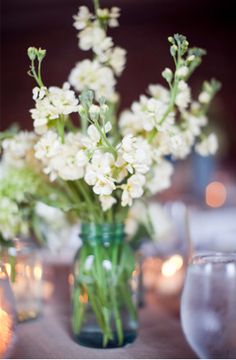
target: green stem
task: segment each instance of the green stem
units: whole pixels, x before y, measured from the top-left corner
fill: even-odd
[[[80,192],[84,198],[86,202],[89,209],[89,215],[91,214],[94,219],[95,222],[99,222],[96,209],[94,208],[94,204],[89,195],[84,186],[85,184],[81,181],[77,181],[76,184]]]
[[[93,0],[94,8],[95,9],[95,13],[97,13],[97,11],[100,7],[99,0]]]

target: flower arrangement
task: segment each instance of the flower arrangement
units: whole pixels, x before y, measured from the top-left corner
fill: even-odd
[[[150,85],[148,90],[149,96],[141,95],[140,100],[133,103],[130,110],[126,110],[121,114],[119,122],[116,121],[116,108],[118,97],[114,90],[115,76],[121,75],[125,62],[125,51],[118,47],[114,47],[112,39],[105,34],[109,26],[117,25],[119,11],[113,8],[112,10],[96,8],[96,15],[92,14],[83,5],[76,16],[74,25],[79,31],[79,45],[82,50],[93,50],[94,60],[84,60],[76,64],[69,76],[69,82],[76,90],[81,92],[78,97],[67,82],[61,87],[45,87],[41,77],[41,63],[46,54],[44,49],[28,48],[28,54],[31,61],[30,74],[36,80],[38,87],[33,89],[35,108],[30,110],[38,140],[35,146],[35,157],[41,162],[44,173],[48,175],[51,181],[62,182],[66,192],[71,200],[71,208],[77,211],[81,219],[98,223],[120,221],[126,218],[128,206],[132,206],[134,200],[145,195],[149,196],[170,187],[173,168],[172,162],[167,157],[184,159],[189,153],[197,140],[195,150],[204,155],[213,154],[217,149],[217,137],[213,134],[205,136],[203,129],[207,124],[207,111],[210,103],[220,86],[216,80],[205,82],[197,101],[193,101],[187,81],[192,73],[200,63],[205,51],[198,48],[190,48],[185,37],[177,34],[169,38],[171,55],[175,64],[175,72],[167,67],[162,74],[169,88],[159,85]],[[71,119],[73,112],[79,115],[80,127],[74,125]],[[85,214],[84,207],[89,210]]]
[[[72,325],[75,337],[81,344],[88,344],[89,331],[86,327],[86,311],[92,311],[88,318],[95,319],[98,329],[90,341],[99,341],[92,346],[120,346],[135,339],[135,311],[130,290],[130,282],[134,268],[132,253],[122,241],[123,229],[120,225],[127,217],[129,209],[137,199],[149,197],[168,188],[171,184],[171,176],[173,172],[173,159],[183,159],[190,153],[193,147],[202,155],[214,154],[217,149],[217,137],[213,134],[205,135],[204,130],[208,123],[207,110],[220,85],[215,79],[204,83],[197,100],[193,100],[188,82],[191,75],[200,64],[205,51],[199,48],[190,48],[185,36],[177,34],[168,38],[170,45],[170,53],[174,63],[174,70],[167,68],[161,73],[167,86],[150,84],[147,95],[141,95],[139,100],[134,102],[129,109],[117,115],[119,96],[115,89],[116,81],[125,68],[126,51],[119,46],[115,46],[112,38],[108,35],[109,28],[117,27],[120,9],[114,7],[110,9],[100,7],[99,0],[94,0],[94,14],[85,6],[81,6],[74,18],[74,26],[78,31],[78,42],[80,50],[92,52],[92,59],[85,59],[75,65],[62,87],[46,86],[41,73],[43,59],[46,55],[46,50],[32,47],[28,48],[28,56],[31,62],[28,74],[35,79],[37,86],[33,88],[33,98],[36,104],[30,111],[34,127],[33,139],[26,142],[30,149],[35,162],[47,185],[51,182],[50,190],[44,194],[32,191],[33,195],[48,204],[66,211],[73,211],[84,225],[82,229],[84,245],[75,263],[75,282],[72,296],[73,300]],[[17,152],[13,151],[15,157]]]

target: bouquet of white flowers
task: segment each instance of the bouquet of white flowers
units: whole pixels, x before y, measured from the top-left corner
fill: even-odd
[[[193,100],[188,82],[191,75],[201,62],[205,51],[199,48],[189,48],[189,44],[185,36],[177,34],[168,38],[170,45],[170,53],[174,62],[174,70],[167,68],[161,73],[168,86],[158,85],[149,85],[148,95],[141,95],[139,100],[133,103],[130,110],[124,111],[117,122],[117,108],[119,96],[115,90],[115,85],[125,66],[126,50],[114,45],[112,38],[106,34],[109,28],[118,26],[119,9],[115,7],[110,9],[100,7],[98,0],[94,0],[94,14],[85,5],[79,8],[78,14],[74,16],[74,25],[78,32],[79,46],[81,50],[93,52],[92,60],[86,59],[77,63],[70,73],[68,79],[62,87],[46,86],[41,74],[42,62],[46,54],[46,50],[30,47],[27,52],[31,63],[29,73],[35,80],[38,86],[33,89],[34,108],[30,110],[34,126],[34,136],[36,140],[32,148],[33,156],[40,164],[42,171],[54,185],[49,197],[42,200],[66,211],[74,211],[83,223],[81,233],[84,244],[76,258],[73,294],[73,304],[72,325],[76,340],[85,345],[109,347],[123,345],[134,340],[137,326],[135,309],[130,288],[130,282],[134,269],[134,263],[132,253],[123,241],[123,223],[135,199],[151,196],[170,187],[173,170],[172,159],[184,159],[190,152],[193,147],[203,155],[212,154],[217,150],[217,140],[214,134],[205,135],[203,131],[208,122],[206,114],[210,103],[221,85],[215,80],[204,83],[197,100]],[[62,197],[52,195],[57,189],[62,193]]]

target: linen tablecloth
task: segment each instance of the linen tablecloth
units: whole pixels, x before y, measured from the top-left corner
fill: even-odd
[[[80,346],[73,341],[70,328],[70,313],[69,292],[68,277],[69,271],[68,267],[59,266],[54,269],[54,281],[55,289],[51,300],[44,305],[43,314],[36,320],[26,323],[19,324],[17,328],[17,338],[11,354],[11,358],[21,358],[25,359],[32,358],[48,358],[52,359],[75,358],[117,358],[197,358],[187,344],[184,338],[181,328],[179,319],[165,311],[157,302],[151,302],[139,311],[140,328],[137,340],[133,343],[123,348],[102,350],[104,349],[93,349]]]

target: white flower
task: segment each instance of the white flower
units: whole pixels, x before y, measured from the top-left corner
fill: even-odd
[[[126,50],[123,49],[123,48],[116,46],[112,51],[109,58],[109,64],[113,69],[116,75],[119,76],[120,76],[124,69],[126,61]]]
[[[152,168],[152,172],[151,174],[150,172],[151,178],[146,179],[148,180],[146,185],[149,191],[153,194],[160,192],[166,189],[170,186],[171,182],[170,179],[173,172],[173,165],[169,162],[165,160],[162,160],[162,161]]]
[[[8,139],[3,140],[2,145],[3,151],[4,149],[3,156],[2,161],[3,161],[5,165],[7,165],[15,167],[20,168],[26,165],[27,159],[30,154],[33,150],[35,142],[37,141],[37,137],[33,132],[21,131],[13,137]]]
[[[144,176],[140,174],[133,174],[128,180],[126,184],[120,186],[123,190],[121,201],[121,205],[124,207],[128,205],[129,206],[131,206],[134,198],[138,198],[142,196],[143,194],[143,187],[145,183],[145,176]]]
[[[34,150],[35,148],[35,157],[40,160],[46,160],[46,158],[50,158],[56,155],[57,155],[61,148],[61,143],[59,138],[56,132],[50,131],[46,132],[35,145]]]
[[[200,103],[204,104],[208,104],[210,102],[211,98],[210,94],[208,92],[204,91],[200,93],[198,99]]]
[[[78,167],[82,167],[86,166],[88,162],[88,158],[84,150],[79,150],[76,155],[76,159]]]
[[[183,110],[187,107],[191,100],[191,96],[190,89],[185,81],[181,80],[178,85],[178,92],[176,97],[175,104],[181,109],[179,110]]]
[[[114,96],[114,87],[116,83],[112,70],[109,67],[100,65],[96,60],[92,61],[88,60],[84,60],[79,62],[71,72],[69,76],[69,81],[74,88],[79,92],[83,91],[85,88],[89,88],[95,92],[96,98],[98,100],[103,96],[108,100],[113,100]]]
[[[37,98],[35,105],[35,108],[30,110],[31,115],[34,122],[35,132],[41,134],[47,131],[47,125],[50,120],[57,119],[61,116],[66,116],[74,112],[78,112],[78,100],[75,96],[75,92],[69,89],[69,84],[64,82],[63,88],[55,87],[50,87],[47,92],[43,98]]]
[[[148,90],[151,96],[160,101],[166,104],[170,101],[170,95],[169,90],[168,90],[164,87],[162,85],[158,85],[150,84],[148,88]]]
[[[97,174],[97,177],[96,182],[93,188],[93,190],[95,194],[104,196],[111,195],[112,193],[115,189],[116,188],[113,180],[109,176],[105,176]]]
[[[183,78],[187,76],[189,70],[187,66],[181,66],[176,72],[176,76],[180,78]]]
[[[119,26],[118,20],[117,19],[119,18],[120,14],[120,8],[116,7],[112,7],[109,15],[109,20],[108,25],[111,27],[115,27]]]
[[[103,268],[107,271],[110,271],[112,269],[112,265],[111,261],[106,259],[107,260],[103,260],[102,264]]]
[[[82,141],[83,146],[85,146],[88,150],[92,152],[96,150],[97,149],[97,145],[101,138],[101,136],[98,130],[95,125],[93,125],[93,124],[89,126],[87,130],[88,137],[83,137],[81,141]]]
[[[122,142],[119,146],[119,155],[123,160],[126,164],[126,167],[129,172],[133,174],[134,170],[140,173],[145,173],[149,170],[152,160],[152,153],[151,148],[147,141],[140,137],[134,137],[129,134],[123,138]]]
[[[100,200],[103,211],[106,211],[112,207],[117,201],[113,196],[107,195],[101,195],[100,197],[99,195],[99,200]]]
[[[126,110],[121,113],[119,121],[119,126],[123,135],[127,135],[129,134],[136,135],[142,131],[143,130],[143,126],[141,120],[140,122],[140,117],[136,114],[129,110]]]
[[[218,148],[218,141],[216,135],[213,133],[211,133],[211,134],[195,146],[195,150],[202,156],[206,156],[213,155],[215,154]]]
[[[103,42],[106,37],[106,34],[104,30],[97,23],[93,23],[91,26],[87,27],[79,33],[78,38],[79,36],[79,46],[81,50],[85,50],[85,51],[96,48],[97,47]]]
[[[93,191],[98,195],[111,195],[111,194],[115,188],[114,180],[111,176],[111,172],[112,172],[111,168],[114,164],[114,160],[113,156],[109,153],[104,153],[98,150],[93,154],[91,162],[87,166],[85,176],[84,178],[88,185],[93,186]]]
[[[89,9],[85,6],[80,6],[79,9],[78,14],[74,16],[73,17],[74,21],[75,20],[73,24],[74,26],[77,30],[81,30],[85,28],[89,22],[89,19],[90,21],[92,15],[89,11]]]
[[[34,87],[32,91],[33,93],[33,100],[37,101],[36,100],[38,99],[41,100],[46,95],[46,91],[47,91],[46,87],[40,87],[42,88],[36,87],[35,88]]]

